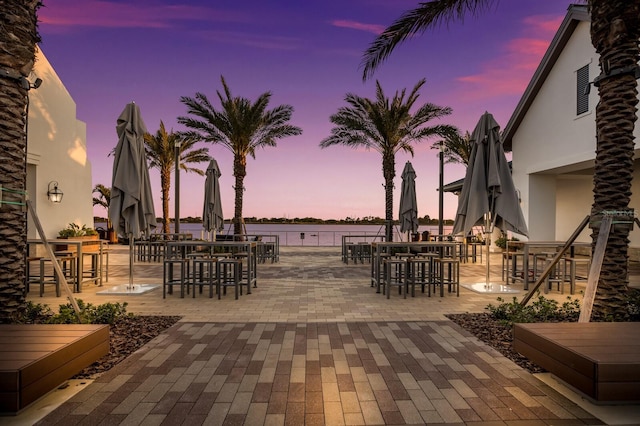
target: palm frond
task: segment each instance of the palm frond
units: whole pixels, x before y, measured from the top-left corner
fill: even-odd
[[[466,15],[475,15],[490,8],[500,0],[433,0],[421,3],[418,7],[406,12],[388,27],[373,41],[365,52],[361,64],[363,72],[363,80],[370,78],[381,63],[388,58],[395,48],[407,39],[418,33],[423,33],[427,30],[452,21],[462,21]]]

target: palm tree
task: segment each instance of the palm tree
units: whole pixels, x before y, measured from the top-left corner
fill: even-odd
[[[294,107],[284,104],[267,111],[272,94],[268,92],[261,94],[253,103],[248,98],[234,97],[222,76],[223,93],[216,91],[222,108],[217,111],[203,93],[196,93],[195,98],[181,97],[180,101],[186,105],[189,116],[178,117],[178,122],[192,130],[187,133],[193,138],[214,144],[221,144],[234,154],[233,173],[235,180],[234,234],[242,235],[244,179],[246,175],[247,155],[255,158],[255,149],[270,146],[275,146],[278,139],[289,136],[301,135],[303,129],[289,124]]]
[[[27,151],[26,128],[29,83],[26,79],[32,70],[35,59],[36,44],[40,41],[37,31],[37,10],[43,4],[36,0],[0,0],[0,46],[0,106],[0,147],[0,189],[3,201],[0,205],[0,264],[0,323],[10,322],[22,311],[26,308],[25,289],[25,274],[27,238],[27,217],[19,203],[24,201],[22,195],[26,190],[26,161]]]
[[[144,136],[146,156],[149,161],[149,168],[157,168],[160,172],[160,176],[162,196],[163,226],[163,233],[170,233],[169,225],[170,221],[169,216],[169,195],[171,184],[170,177],[172,172],[175,168],[175,161],[176,143],[181,142],[179,150],[180,154],[180,169],[189,172],[194,172],[201,176],[204,176],[204,171],[200,169],[186,166],[190,164],[210,161],[210,157],[206,148],[195,148],[195,145],[198,141],[182,134],[171,131],[167,133],[163,121],[160,121],[160,125],[158,130],[155,135],[147,133]]]
[[[443,154],[445,163],[462,164],[468,166],[469,159],[472,148],[471,135],[467,130],[463,136],[456,129],[456,131],[448,135],[443,140],[433,143],[430,149],[440,149],[440,144],[443,144]]]
[[[594,197],[591,214],[593,224],[606,212],[628,212],[634,168],[634,130],[638,97],[636,77],[640,55],[640,0],[588,0],[588,5],[591,17],[591,42],[600,57],[601,74],[594,83],[598,88],[600,100],[596,108],[596,130],[597,140],[594,179]],[[462,19],[466,14],[476,14],[494,6],[495,0],[433,0],[419,4],[416,8],[405,13],[378,36],[366,51],[363,60],[363,79],[370,77],[379,64],[390,55],[396,46],[416,33],[421,33],[440,24]],[[625,310],[628,288],[628,266],[629,230],[624,227],[613,227],[607,243],[592,314],[593,320],[624,319],[629,315]],[[592,225],[592,251],[595,250],[600,228]],[[628,221],[628,216],[620,219]]]
[[[107,187],[102,184],[96,184],[93,189],[92,193],[98,195],[93,197],[93,206],[99,205],[105,208],[108,213],[110,203],[111,195],[111,188]],[[114,230],[110,219],[107,213],[107,230],[109,233]]]
[[[386,97],[380,84],[376,80],[376,99],[363,98],[349,92],[344,99],[349,106],[339,108],[338,112],[329,118],[334,125],[330,136],[321,141],[320,146],[324,148],[334,145],[343,145],[355,148],[373,149],[381,154],[385,193],[386,241],[393,241],[393,180],[396,176],[395,165],[395,154],[401,150],[414,156],[413,143],[437,135],[443,137],[456,129],[450,125],[440,125],[425,127],[426,123],[433,119],[449,115],[452,109],[446,107],[440,107],[430,103],[424,104],[412,115],[411,111],[419,96],[419,91],[425,82],[423,78],[414,87],[406,98],[406,89],[396,92],[392,100]]]

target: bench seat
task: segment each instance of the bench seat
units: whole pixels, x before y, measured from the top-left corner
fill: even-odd
[[[38,399],[105,355],[109,353],[109,325],[69,324],[20,324],[18,325],[0,325],[0,414],[16,414]]]
[[[597,402],[603,403],[622,402],[640,402],[640,324],[631,322],[627,323],[598,322],[596,323],[542,323],[514,324],[514,346],[515,350]]]

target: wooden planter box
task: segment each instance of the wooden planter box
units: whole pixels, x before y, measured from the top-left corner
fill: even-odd
[[[89,236],[84,236],[65,238],[60,236],[59,239],[89,240],[94,240],[97,242],[94,244],[85,244],[83,247],[83,252],[95,252],[99,251],[100,244],[98,235],[93,235]],[[74,245],[55,244],[55,251],[64,251],[75,252],[78,248]]]

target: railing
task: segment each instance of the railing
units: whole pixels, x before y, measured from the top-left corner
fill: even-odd
[[[372,237],[384,238],[384,233],[377,232],[349,231],[303,231],[299,232],[289,231],[267,231],[263,232],[258,230],[253,232],[254,234],[271,235],[279,235],[280,246],[299,246],[322,247],[342,247],[343,236],[348,235],[354,235],[351,241],[356,242],[363,241],[371,241]],[[394,231],[394,241],[406,241],[406,234],[402,235]]]

